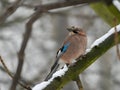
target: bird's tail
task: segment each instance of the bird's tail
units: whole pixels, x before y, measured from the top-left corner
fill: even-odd
[[[60,54],[58,50],[55,62],[51,68],[51,71],[50,72],[45,79],[45,81],[49,80],[52,76],[57,70],[60,64],[59,63],[58,64],[59,60],[63,54],[65,52],[61,52],[60,50]]]
[[[57,70],[59,66],[58,62],[59,60],[59,58],[56,58],[56,60],[52,67],[51,66],[51,71],[50,72],[45,79],[45,81],[49,80],[52,76]]]

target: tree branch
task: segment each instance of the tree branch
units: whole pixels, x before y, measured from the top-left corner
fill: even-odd
[[[22,2],[24,0],[16,0],[13,4],[9,6],[6,10],[0,17],[0,24],[4,23],[7,18],[14,13]]]
[[[1,57],[0,55],[0,60],[7,74],[13,79],[14,78],[10,71],[9,70]],[[18,84],[24,88],[28,90],[32,90],[30,89],[32,88],[28,87],[19,81],[18,80]]]
[[[52,3],[43,5],[39,5],[35,7],[36,12],[37,11],[42,11],[40,10],[47,11],[53,9],[61,8],[71,6],[83,4],[87,4],[96,2],[105,1],[106,2],[111,1],[113,0],[65,0],[61,2]]]
[[[103,2],[99,2],[99,3],[90,4],[90,5],[94,10],[101,18],[107,22],[107,24],[109,24],[112,28],[114,25],[114,19],[117,18],[116,23],[117,24],[119,24],[120,22],[120,13],[115,7],[113,4],[105,5],[107,4]]]
[[[45,86],[41,89],[44,90],[59,90],[66,84],[72,80],[76,77],[89,66],[93,63],[108,50],[116,44],[114,40],[115,36],[115,31],[113,27],[108,33],[104,35],[100,38],[95,41],[91,47],[90,51],[86,53],[85,57],[79,58],[78,62],[77,62],[73,65],[69,67],[67,71],[65,72],[66,73],[60,76],[55,76],[55,78],[53,74],[53,77],[51,79],[45,82],[43,82],[43,83],[47,83],[45,88]],[[115,28],[117,28],[118,36],[119,41],[118,39],[119,44],[120,42],[120,25],[119,25]],[[38,85],[37,85],[32,89],[35,90],[36,90],[36,87],[38,90],[40,90],[38,89],[42,87],[42,83]],[[60,71],[56,72],[57,73]]]
[[[79,90],[84,90],[83,87],[81,80],[79,77],[79,75],[73,80],[75,81],[77,85]]]
[[[20,50],[18,53],[18,59],[19,59],[17,68],[16,73],[13,80],[10,90],[16,90],[16,87],[18,83],[18,81],[20,77],[23,65],[24,62],[25,50],[30,37],[32,32],[32,26],[35,21],[39,18],[42,13],[42,10],[40,15],[40,12],[38,15],[38,12],[35,12],[30,19],[26,24],[26,29],[23,39]]]

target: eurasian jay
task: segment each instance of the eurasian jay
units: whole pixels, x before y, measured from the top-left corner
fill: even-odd
[[[56,56],[56,60],[54,64],[51,69],[51,71],[47,77],[46,77],[45,81],[51,78],[52,74],[56,71],[59,66],[58,61],[60,60],[64,62],[65,64],[70,65],[74,62],[73,61],[79,57],[84,55],[85,53],[86,48],[87,44],[87,37],[84,31],[80,28],[74,27],[69,27],[71,28],[67,28],[67,29],[69,32],[68,36],[66,38],[63,43],[61,47],[58,51]]]

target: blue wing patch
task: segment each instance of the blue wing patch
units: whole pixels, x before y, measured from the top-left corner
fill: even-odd
[[[70,45],[70,43],[66,43],[65,45],[64,43],[64,46],[58,50],[56,57],[59,58],[57,57],[61,57],[61,55],[63,55],[67,50]]]
[[[70,44],[71,43],[67,43],[61,48],[61,52],[64,52],[62,53],[66,52],[66,51],[68,48]]]

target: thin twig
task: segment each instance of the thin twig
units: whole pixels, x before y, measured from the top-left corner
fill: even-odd
[[[116,49],[117,55],[120,61],[120,52],[118,42],[119,42],[117,29],[116,26],[116,21],[117,23],[116,19],[117,20],[115,17],[114,21],[115,25],[114,30],[115,28],[115,39]]]
[[[80,90],[84,90],[82,84],[81,80],[80,79],[78,75],[75,79],[75,81],[79,89]]]
[[[9,6],[6,10],[0,17],[0,24],[4,23],[8,17],[14,13],[22,2],[24,1],[22,0],[16,0],[14,3]]]
[[[0,60],[7,74],[13,79],[14,78],[10,71],[7,67],[2,58],[1,57],[0,55]],[[26,86],[19,81],[18,80],[18,84],[24,88],[28,90],[31,90],[31,88],[27,86]]]
[[[115,27],[115,37],[116,49],[117,55],[120,61],[120,52],[118,42],[118,35],[116,25]]]
[[[5,70],[12,79],[13,77],[13,76],[9,70],[1,57],[0,55],[0,60]]]

